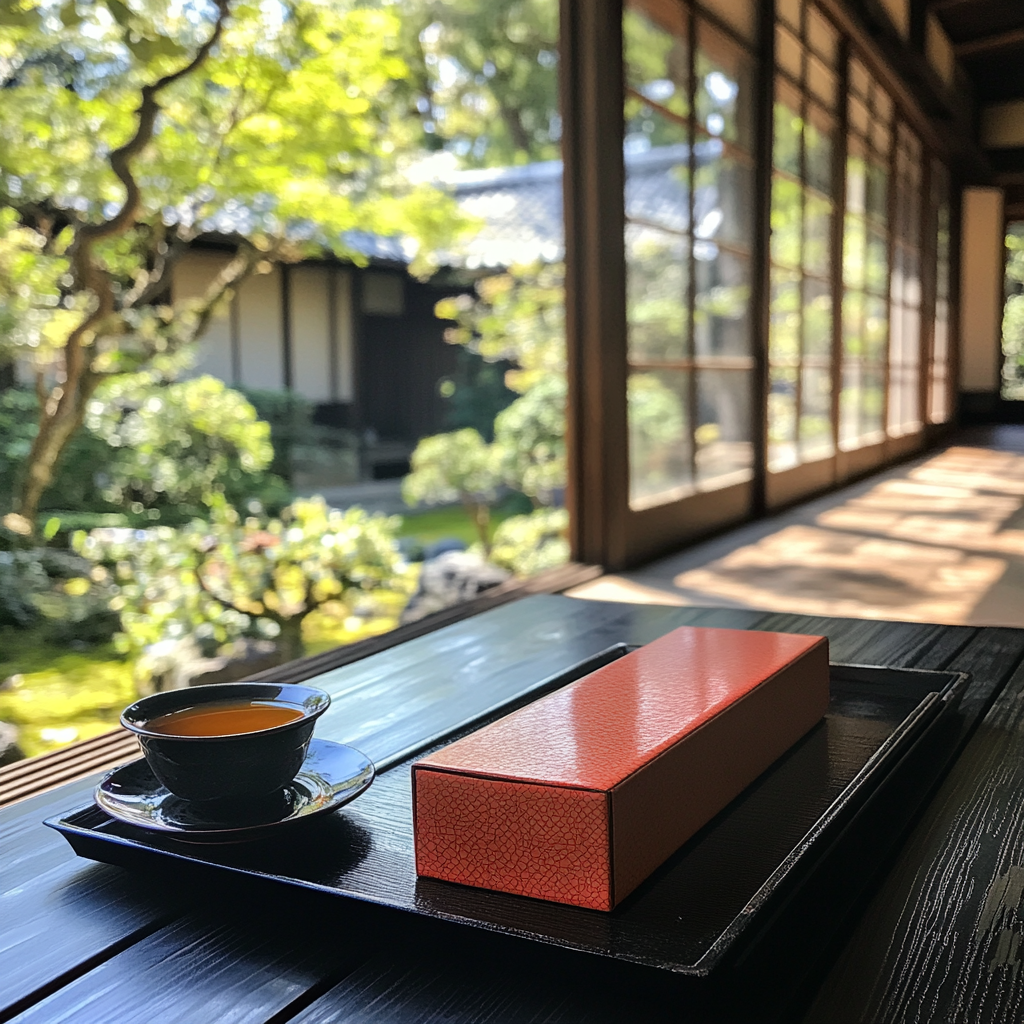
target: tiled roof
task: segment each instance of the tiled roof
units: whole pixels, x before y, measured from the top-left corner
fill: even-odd
[[[461,240],[451,251],[440,254],[442,264],[472,269],[561,259],[564,253],[561,161],[545,161],[526,165],[461,171],[446,176],[435,183],[448,191],[466,214],[482,223],[478,231]],[[688,200],[685,182],[689,147],[681,144],[626,152],[626,213],[633,220],[661,225],[674,230],[688,229]],[[409,263],[415,253],[415,245],[398,236],[386,237],[363,231],[351,231],[344,236],[347,246],[371,260],[393,263]],[[202,225],[206,231],[219,234],[248,233],[273,213],[231,201]],[[717,192],[714,186],[700,189],[695,196],[695,217],[698,227],[716,222],[714,217],[706,217],[717,205]],[[721,142],[713,139],[697,144],[694,152],[698,164],[717,158],[721,153]],[[293,227],[296,237],[315,238],[317,227],[313,223]],[[187,210],[168,210],[167,217],[187,219]]]
[[[561,259],[564,252],[562,208],[562,161],[552,161],[521,166],[457,172],[440,183],[449,188],[463,212],[485,221],[478,233],[462,242],[457,251],[446,255],[450,264],[476,268]],[[659,224],[674,230],[688,229],[688,199],[685,181],[689,152],[685,144],[626,152],[626,213],[633,220]],[[717,204],[717,191],[712,187],[700,189],[694,198],[697,224],[711,223],[704,218]],[[695,154],[698,164],[719,157],[722,148],[717,139],[698,144]]]

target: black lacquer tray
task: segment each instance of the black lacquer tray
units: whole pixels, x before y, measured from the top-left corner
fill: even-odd
[[[474,721],[453,722],[449,730],[377,762],[378,780],[358,801],[287,836],[234,846],[200,847],[148,834],[116,821],[91,804],[45,822],[62,833],[79,855],[139,870],[176,861],[267,878],[344,899],[355,900],[696,977],[720,976],[737,963],[761,973],[794,956],[812,956],[830,937],[908,827],[912,817],[950,763],[960,738],[959,701],[969,677],[958,673],[832,665],[830,710],[824,720],[696,835],[612,913],[593,911],[415,877],[413,854],[410,765],[414,759],[631,650],[619,644],[548,680],[524,686],[518,695]]]

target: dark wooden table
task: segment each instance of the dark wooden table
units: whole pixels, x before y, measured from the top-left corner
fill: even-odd
[[[129,872],[75,858],[62,837],[40,825],[42,819],[82,802],[96,781],[91,777],[0,811],[0,1019],[37,1022],[198,1022],[202,1024],[326,1024],[330,1022],[594,1022],[723,1019],[722,1007],[655,973],[375,908],[365,908],[242,878],[212,882],[180,872]],[[1022,1019],[1024,898],[1024,631],[820,618],[733,610],[624,605],[538,595],[496,609],[316,678],[334,697],[329,738],[353,742],[376,759],[402,749],[403,736],[447,702],[474,701],[513,678],[541,679],[615,642],[644,643],[682,623],[826,634],[834,661],[967,671],[974,676],[964,702],[970,714],[960,754],[856,915],[822,951],[819,965],[781,1000],[747,996],[744,1019],[803,1018],[810,1021],[992,1021]]]

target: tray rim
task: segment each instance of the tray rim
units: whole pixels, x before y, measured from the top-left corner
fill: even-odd
[[[782,887],[798,888],[803,879],[793,874],[804,864],[811,871],[884,784],[887,778],[945,713],[956,705],[970,681],[971,674],[947,669],[927,669],[830,662],[830,670],[855,675],[880,672],[933,677],[944,682],[938,689],[929,691],[864,764],[708,948],[692,964],[668,966],[637,955],[596,949],[564,937],[538,934],[523,927],[474,918],[462,913],[419,904],[399,905],[389,898],[353,888],[296,879],[254,867],[214,863],[197,856],[206,844],[178,843],[171,837],[159,836],[181,849],[152,845],[153,834],[140,832],[139,836],[121,836],[68,820],[88,812],[107,813],[90,800],[44,820],[43,824],[61,833],[79,856],[110,863],[122,863],[81,851],[81,847],[120,848],[133,858],[164,858],[209,870],[221,870],[314,891],[499,934],[685,976],[706,978],[725,960],[737,953],[737,946],[760,920],[767,906],[777,901]],[[434,738],[407,751],[381,759],[377,777],[404,766],[424,750],[453,736],[482,727],[495,712],[491,709],[469,725],[461,724],[440,739]],[[615,658],[641,645],[617,643],[585,659],[561,674],[568,684],[575,669],[614,654]],[[558,687],[549,680],[501,708],[501,715]],[[486,897],[487,890],[475,890]]]

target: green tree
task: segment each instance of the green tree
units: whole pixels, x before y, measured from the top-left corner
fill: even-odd
[[[147,675],[146,653],[156,645],[192,637],[218,646],[247,635],[275,639],[282,662],[303,655],[302,624],[308,615],[329,601],[339,601],[352,607],[384,589],[409,594],[414,584],[398,550],[396,536],[400,520],[353,508],[343,512],[328,508],[322,499],[297,500],[277,518],[242,516],[221,498],[211,504],[209,521],[196,520],[181,529],[160,526],[142,533],[97,531],[76,535],[75,546],[82,554],[108,569],[96,576],[115,590],[110,607],[120,614],[122,631],[114,638],[119,649],[137,659],[140,674]]]
[[[102,382],[139,371],[197,339],[215,311],[243,278],[327,249],[358,260],[345,243],[346,233],[356,229],[415,238],[420,246],[415,268],[429,266],[429,254],[461,226],[453,204],[430,187],[405,185],[398,171],[416,150],[421,130],[398,99],[410,89],[411,70],[402,55],[402,22],[394,8],[346,1],[297,0],[285,5],[219,0],[207,6],[162,4],[155,0],[66,0],[62,3],[5,0],[0,21],[0,314],[0,359],[31,366],[39,399],[39,423],[18,482],[7,524],[23,534],[33,530],[39,503]],[[199,299],[172,301],[170,286],[174,265],[198,236],[213,230],[228,238],[232,256]]]
[[[44,494],[41,511],[129,512],[153,520],[176,522],[198,514],[212,495],[220,494],[237,503],[256,498],[265,500],[287,492],[283,480],[265,472],[273,456],[267,423],[261,421],[248,401],[216,379],[206,376],[170,383],[152,371],[113,376],[100,384],[85,411],[84,428],[69,441],[56,484]],[[38,399],[34,391],[19,387],[0,392],[0,494],[13,493],[17,471],[31,449],[39,414]]]
[[[1018,399],[1024,395],[1024,223],[1010,224],[1005,239],[1006,255],[1004,292],[1005,298],[1002,326],[1002,349],[1004,357],[1002,393],[1005,398]]]
[[[461,164],[472,166],[498,166],[559,159],[561,127],[557,93],[558,3],[548,0],[400,0],[407,57],[413,72],[416,105],[428,144],[454,152]]]
[[[411,471],[403,482],[403,498],[409,504],[442,504],[460,501],[466,510],[485,551],[490,551],[490,505],[495,500],[500,482],[500,453],[494,445],[488,445],[475,428],[464,428],[457,431],[426,437],[420,441],[411,457]]]

